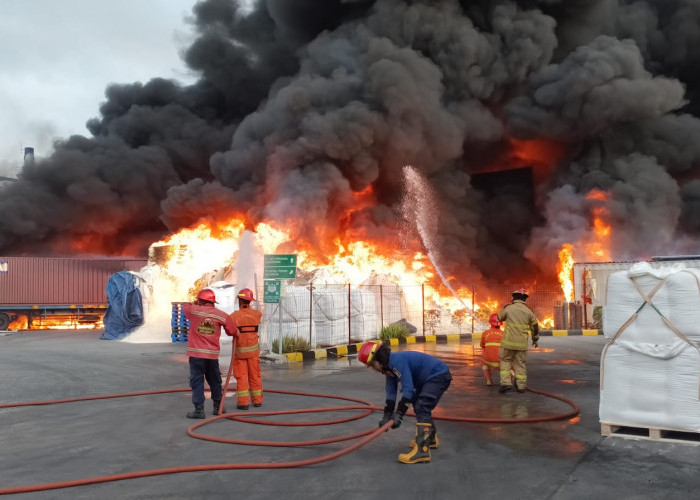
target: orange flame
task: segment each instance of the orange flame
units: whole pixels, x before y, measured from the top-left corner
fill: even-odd
[[[81,329],[100,329],[105,327],[101,318],[97,316],[92,316],[81,318],[78,316],[65,314],[67,315],[41,316],[34,317],[31,323],[26,315],[18,315],[17,319],[10,323],[8,329],[16,331],[31,330],[53,330],[68,329],[72,330]]]
[[[566,144],[550,140],[543,139],[523,140],[512,138],[508,138],[513,149],[512,153],[513,157],[523,162],[540,166],[544,165],[549,166],[553,166],[564,157],[568,149]]]
[[[416,305],[424,301],[426,307],[458,326],[472,318],[485,323],[490,313],[498,309],[498,302],[488,297],[476,304],[472,290],[463,287],[456,290],[454,295],[444,287],[429,284],[438,282],[437,274],[428,256],[422,252],[407,254],[397,253],[395,249],[365,240],[345,242],[339,237],[325,244],[323,253],[317,248],[292,235],[288,230],[277,227],[271,223],[259,223],[252,229],[257,254],[293,253],[297,254],[297,266],[301,271],[300,279],[314,279],[337,284],[392,283],[403,287],[406,300],[409,304]],[[167,261],[161,264],[169,278],[177,282],[162,293],[168,294],[167,303],[193,299],[203,276],[230,265],[237,260],[236,256],[246,225],[243,220],[235,219],[225,223],[203,222],[194,227],[184,229],[153,245],[152,249],[158,246],[177,247],[176,251],[168,253]],[[362,196],[372,196],[371,190],[365,190]]]
[[[554,325],[554,320],[553,316],[546,316],[541,320],[540,319],[539,324],[542,329],[553,329],[555,324]]]
[[[574,298],[573,271],[573,264],[574,266],[573,252],[574,248],[572,244],[564,243],[558,254],[559,261],[557,266],[558,276],[566,301],[572,302]]]
[[[609,211],[603,204],[608,201],[608,194],[598,189],[593,189],[587,194],[586,199],[599,201],[600,204],[592,207],[592,213],[593,219],[592,223],[593,234],[595,237],[595,241],[589,242],[584,245],[587,260],[604,261],[610,261],[609,247],[612,228],[605,220],[609,215]]]
[[[518,163],[533,166],[533,174],[536,185],[551,177],[551,172],[554,168],[565,156],[568,150],[568,145],[558,142],[544,139],[522,140],[512,138],[508,138],[512,148],[512,156]]]

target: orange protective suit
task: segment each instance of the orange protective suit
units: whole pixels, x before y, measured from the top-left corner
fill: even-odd
[[[250,308],[249,305],[241,304],[241,308],[231,314],[240,332],[237,338],[234,366],[234,373],[237,383],[237,406],[249,406],[251,401],[256,406],[260,406],[263,401],[263,393],[260,369],[258,328],[261,320],[262,312]]]
[[[492,385],[492,378],[491,370],[499,370],[500,366],[499,357],[499,350],[501,346],[502,336],[503,332],[500,328],[492,327],[491,328],[483,332],[481,338],[480,345],[483,350],[482,355],[482,368],[487,385]]]

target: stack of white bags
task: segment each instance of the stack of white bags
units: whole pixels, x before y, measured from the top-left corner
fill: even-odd
[[[612,274],[608,280],[607,303],[603,311],[603,329],[608,342],[601,355],[601,378],[600,423],[691,432],[700,432],[700,282],[700,270],[680,267],[655,269],[648,263],[638,263],[629,270]]]

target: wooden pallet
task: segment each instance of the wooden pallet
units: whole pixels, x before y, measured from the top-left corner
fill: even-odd
[[[673,430],[657,428],[639,427],[618,424],[606,423],[601,423],[601,435],[605,436],[665,442],[700,445],[700,432],[684,431]]]

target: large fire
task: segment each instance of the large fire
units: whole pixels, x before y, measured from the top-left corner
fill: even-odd
[[[262,256],[266,254],[293,253],[297,254],[297,266],[301,273],[307,273],[325,284],[350,284],[354,285],[391,283],[403,287],[407,302],[413,304],[425,303],[427,307],[450,311],[455,325],[474,320],[484,322],[490,313],[499,309],[499,302],[485,295],[477,303],[473,292],[465,287],[457,288],[452,295],[439,286],[434,265],[425,253],[418,251],[411,254],[403,254],[369,241],[358,240],[346,243],[339,237],[325,247],[334,250],[329,254],[320,255],[314,248],[296,243],[294,249],[281,252],[280,248],[289,249],[292,238],[289,232],[268,223],[259,223],[250,230],[243,218],[236,218],[222,224],[205,221],[195,227],[184,229],[152,245],[150,249],[169,248],[165,261],[161,263],[162,272],[167,276],[168,285],[154,294],[152,310],[159,309],[162,316],[169,314],[171,302],[192,300],[199,288],[208,285],[203,276],[209,279],[218,271],[234,269],[231,281],[253,287],[262,284]]]
[[[184,229],[155,244],[151,248],[164,247],[180,249],[170,254],[164,270],[173,285],[157,299],[162,302],[158,307],[167,312],[171,302],[193,299],[198,289],[206,285],[216,271],[233,269],[236,275],[233,282],[253,287],[262,283],[262,256],[266,254],[296,253],[298,270],[326,284],[351,284],[355,286],[364,284],[389,283],[406,287],[407,301],[449,311],[456,323],[477,320],[484,324],[490,313],[500,309],[499,301],[487,296],[476,298],[474,291],[466,287],[453,288],[451,280],[442,276],[430,255],[430,248],[423,250],[419,244],[413,252],[398,252],[380,241],[371,241],[356,234],[347,234],[328,238],[324,234],[322,246],[307,243],[290,229],[278,227],[268,221],[252,225],[243,215],[224,222],[207,220],[194,227]],[[605,206],[607,194],[599,190],[592,190],[586,198],[592,202],[590,230],[586,238],[574,243],[564,243],[558,255],[557,272],[566,302],[574,302],[573,266],[577,251],[586,259],[601,260],[607,257],[611,227],[605,222],[608,212]],[[541,164],[551,163],[551,157],[563,155],[563,150],[556,144],[521,141],[514,145],[514,150]],[[353,208],[347,211],[346,216],[349,220],[354,212],[375,203],[371,186],[355,194]],[[540,322],[545,329],[553,327],[553,318],[547,314]],[[240,263],[241,257],[248,260],[244,270]],[[250,241],[243,247],[247,236]]]

